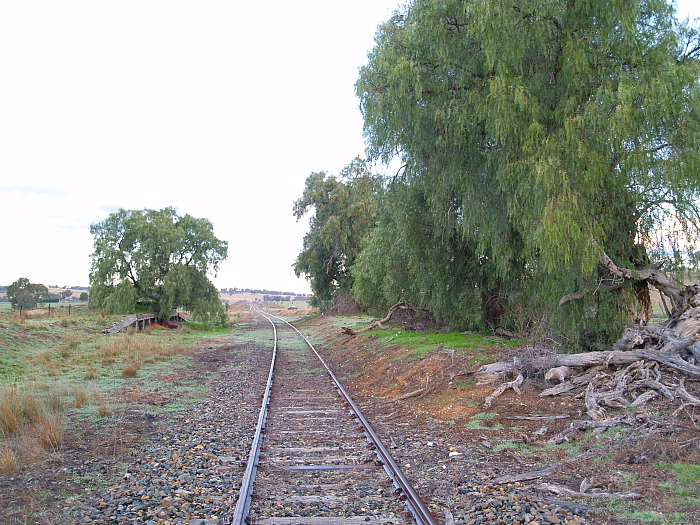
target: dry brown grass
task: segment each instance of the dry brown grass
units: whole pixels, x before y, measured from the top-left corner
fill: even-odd
[[[45,400],[47,406],[50,412],[59,413],[64,411],[66,407],[66,403],[64,397],[64,390],[62,387],[54,385],[47,394]]]
[[[131,363],[126,365],[122,368],[121,377],[124,378],[132,378],[136,376],[137,374],[138,369],[136,364]]]
[[[62,392],[56,386],[44,393],[22,392],[15,386],[0,388],[0,433],[4,439],[0,446],[0,474],[14,473],[19,467],[20,459],[22,464],[28,464],[43,458],[46,450],[57,451],[61,445],[64,430],[61,415],[52,409],[62,406]]]
[[[39,368],[49,377],[56,377],[62,372],[61,363],[55,359],[54,354],[49,350],[45,350],[31,356],[28,359],[30,363]]]
[[[127,361],[139,368],[141,363],[154,363],[179,354],[187,354],[191,352],[189,348],[181,345],[171,344],[162,344],[156,341],[152,340],[148,334],[128,332],[126,335],[122,335],[111,338],[104,342],[97,352],[103,363],[111,364],[119,360]]]
[[[37,463],[43,461],[46,457],[47,450],[38,442],[36,429],[33,425],[32,427],[25,427],[25,431],[21,434],[12,438],[11,445],[17,452],[18,462],[21,465],[27,465]]]
[[[97,407],[97,412],[99,417],[107,417],[112,415],[112,410],[107,406],[102,404]]]
[[[39,352],[29,358],[30,362],[38,366],[48,366],[52,363],[53,359],[53,353],[49,350],[46,350]]]
[[[71,349],[75,349],[79,346],[81,341],[80,336],[79,338],[77,334],[73,334],[66,336],[63,341],[66,346]]]
[[[80,344],[80,338],[76,335],[72,334],[64,338],[62,343],[58,350],[59,355],[62,359],[66,359],[72,355],[74,350],[77,349]]]
[[[23,313],[17,312],[18,311],[13,311],[10,315],[10,321],[15,324],[22,324],[22,325],[26,323],[26,318]]]
[[[44,412],[38,398],[34,395],[24,392],[19,397],[20,406],[23,416],[30,421],[35,422],[42,421]]]
[[[75,408],[81,408],[88,403],[88,398],[87,394],[84,389],[80,387],[76,387],[74,390],[74,404]]]
[[[0,475],[10,475],[16,473],[18,469],[18,458],[16,453],[13,448],[4,444],[0,444]]]
[[[7,387],[0,390],[0,433],[4,436],[16,434],[22,426],[23,422],[23,415],[22,406],[19,394],[15,387]]]
[[[63,389],[55,385],[40,397],[30,392],[20,392],[16,386],[1,388],[0,393],[0,433],[6,437],[25,433],[25,428],[30,423],[40,426],[45,426],[49,428],[54,425],[53,419],[65,409],[65,403]]]
[[[38,428],[38,442],[47,450],[58,451],[63,439],[64,431],[62,419],[59,414],[53,413],[45,417],[42,421],[37,424]]]
[[[71,348],[67,345],[62,345],[59,349],[59,355],[62,359],[66,359],[71,356]]]

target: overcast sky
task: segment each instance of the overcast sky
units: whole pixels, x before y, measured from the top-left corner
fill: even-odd
[[[89,227],[120,208],[133,209],[176,207],[180,213],[210,219],[217,237],[229,241],[229,256],[215,280],[217,286],[306,292],[309,284],[294,275],[291,266],[302,245],[307,222],[296,223],[291,212],[293,201],[302,195],[305,179],[311,172],[325,170],[336,175],[353,157],[363,154],[362,122],[353,88],[359,67],[365,63],[378,25],[387,19],[402,0],[273,0],[265,2],[142,0],[101,1],[97,0],[2,1],[0,17],[0,284],[8,285],[20,277],[51,286],[87,286],[92,245]],[[696,0],[678,1],[680,15],[700,16]]]

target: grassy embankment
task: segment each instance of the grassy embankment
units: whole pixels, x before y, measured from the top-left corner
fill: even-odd
[[[78,428],[118,428],[120,414],[136,410],[151,414],[178,409],[200,397],[204,388],[194,382],[181,381],[175,385],[159,383],[158,379],[183,367],[196,342],[216,334],[209,328],[199,325],[172,330],[156,328],[116,335],[103,334],[102,330],[118,321],[119,317],[88,313],[85,308],[68,308],[63,306],[50,311],[30,312],[22,317],[16,312],[0,311],[0,474],[9,474],[40,460],[47,454],[60,449],[65,435]],[[144,403],[150,394],[160,399],[159,403]],[[121,395],[125,391],[141,393],[138,397]]]

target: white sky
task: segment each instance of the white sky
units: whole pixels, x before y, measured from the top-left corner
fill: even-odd
[[[353,157],[363,154],[362,122],[354,92],[358,68],[365,63],[377,26],[388,18],[402,0],[274,0],[263,2],[156,0],[20,0],[0,3],[0,282],[8,286],[21,276],[46,285],[87,286],[92,239],[88,227],[120,208],[133,209],[176,207],[180,213],[210,219],[217,237],[229,241],[229,255],[214,283],[219,287],[263,288],[298,292],[308,291],[308,284],[294,275],[291,265],[302,246],[307,221],[295,222],[291,212],[293,201],[301,196],[307,175],[324,169],[336,175]],[[700,16],[696,0],[678,1],[680,18]]]

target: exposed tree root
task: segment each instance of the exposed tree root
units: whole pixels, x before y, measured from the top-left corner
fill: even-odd
[[[517,378],[512,381],[505,383],[501,385],[490,395],[485,399],[484,406],[485,408],[489,408],[494,400],[498,397],[509,388],[513,389],[517,394],[520,394],[520,385],[524,382],[524,377],[522,373],[520,373]]]

